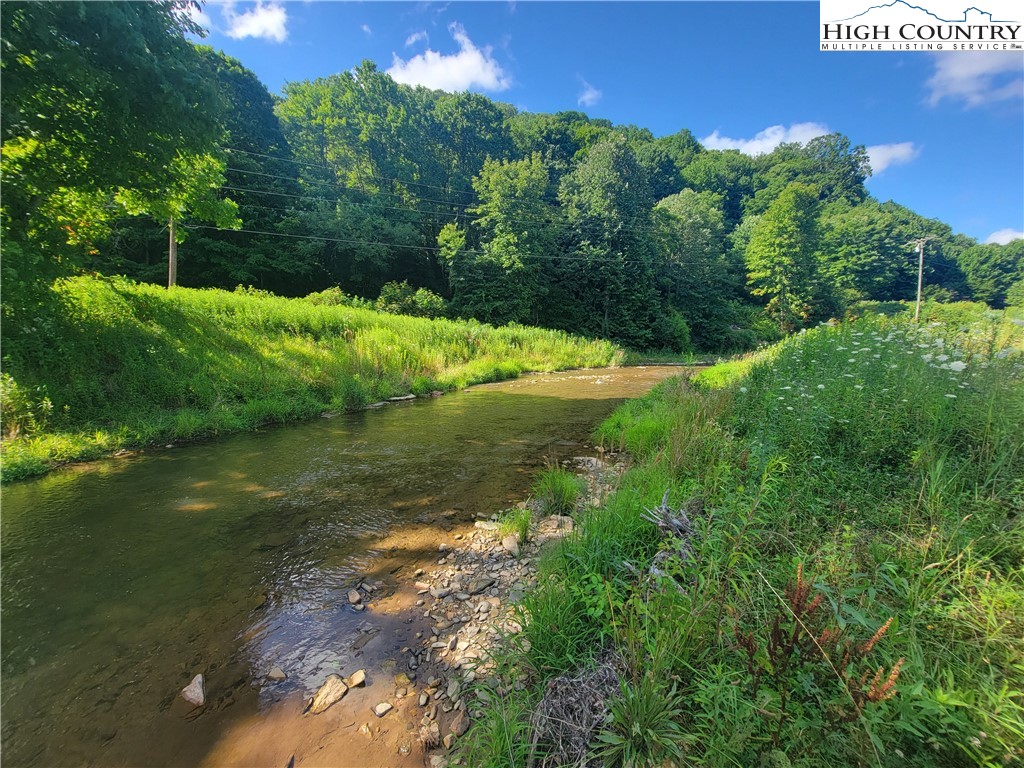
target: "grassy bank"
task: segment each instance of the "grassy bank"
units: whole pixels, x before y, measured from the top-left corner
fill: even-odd
[[[628,450],[636,460],[605,508],[587,511],[577,534],[548,557],[537,590],[523,604],[522,625],[477,695],[487,702],[465,748],[469,765],[575,765],[582,754],[609,765],[792,766],[1004,766],[1024,762],[1024,375],[1018,325],[914,326],[901,320],[876,317],[798,335],[751,359],[668,383],[617,411],[599,430],[604,443]],[[622,684],[600,688],[610,666]],[[592,704],[598,713],[588,721],[582,703]],[[661,527],[643,518],[652,509]]]
[[[9,334],[4,347],[3,402],[3,471],[6,480],[37,474],[62,462],[98,457],[123,448],[159,441],[195,438],[310,417],[326,410],[353,410],[391,396],[426,393],[512,377],[528,371],[605,366],[618,363],[621,353],[610,343],[583,339],[560,332],[513,326],[496,328],[472,322],[421,319],[250,293],[177,288],[171,291],[118,279],[80,278],[56,284],[51,305],[18,334]]]

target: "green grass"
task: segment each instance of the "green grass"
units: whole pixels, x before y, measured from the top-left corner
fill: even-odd
[[[805,332],[747,360],[663,383],[645,398],[625,404],[597,432],[603,443],[631,451],[636,461],[604,508],[588,511],[575,534],[546,559],[538,589],[523,603],[523,637],[506,648],[501,667],[529,677],[522,700],[506,704],[526,740],[530,703],[538,700],[551,676],[576,671],[611,651],[622,661],[624,686],[592,748],[612,764],[730,766],[1004,766],[1024,762],[1024,357],[1009,345],[1020,338],[1005,316],[973,319],[956,312],[954,323],[916,326],[900,318],[875,317]],[[693,530],[685,555],[640,514],[659,505],[667,488],[673,510],[688,504]],[[484,764],[523,765],[512,759]]]
[[[582,480],[571,472],[556,468],[550,468],[543,471],[533,485],[532,492],[540,511],[547,515],[561,515],[570,516],[575,512],[577,504],[584,491],[584,484]]]
[[[379,313],[362,308],[275,297],[262,293],[176,288],[172,291],[122,280],[84,277],[56,283],[48,305],[35,317],[15,324],[5,319],[3,394],[3,471],[6,480],[37,474],[63,462],[98,457],[119,449],[161,441],[196,438],[311,417],[325,410],[353,410],[390,396],[456,389],[475,383],[503,380],[526,372],[615,365],[622,353],[609,342],[587,340],[561,332],[512,325],[498,328],[474,322],[431,320]]]

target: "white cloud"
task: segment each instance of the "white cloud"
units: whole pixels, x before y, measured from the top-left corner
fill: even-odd
[[[447,29],[459,46],[459,52],[447,55],[428,49],[406,61],[394,53],[392,66],[386,71],[397,82],[412,85],[419,85],[451,92],[463,91],[475,86],[487,91],[502,91],[511,87],[511,79],[492,56],[490,46],[479,48],[474,45],[460,23],[452,22]]]
[[[916,147],[912,141],[869,146],[866,148],[873,173],[878,174],[891,166],[906,164],[917,158],[920,153],[920,148]]]
[[[710,135],[700,140],[702,145],[709,149],[736,149],[747,155],[757,155],[769,153],[782,143],[797,143],[804,144],[814,138],[829,134],[829,129],[823,124],[807,122],[794,124],[788,127],[777,125],[771,126],[759,132],[752,139],[736,139],[722,136],[717,129]]]
[[[930,106],[935,106],[945,99],[963,102],[966,107],[975,107],[988,103],[1009,99],[1016,99],[1024,95],[1024,57],[1014,52],[988,52],[964,55],[952,52],[934,54],[935,71],[926,84],[930,90],[927,101]]]
[[[1005,245],[1015,240],[1024,239],[1024,231],[1007,228],[994,232],[985,240],[985,244],[998,244]]]
[[[230,38],[241,39],[251,37],[283,42],[287,37],[287,13],[282,4],[273,1],[265,3],[261,0],[257,0],[254,7],[242,13],[236,13],[234,1],[223,3],[222,14],[227,25],[225,32]]]
[[[410,47],[421,41],[428,42],[429,38],[426,31],[417,31],[408,37],[405,42],[405,47]]]
[[[602,91],[593,86],[581,77],[583,88],[578,97],[577,103],[579,106],[590,107],[595,105],[602,99]]]
[[[368,36],[372,36],[372,31],[371,27],[367,24],[363,24],[360,29]]]
[[[204,28],[208,32],[213,31],[214,28],[211,17],[203,11],[199,6],[190,4],[186,10],[187,14],[197,23]]]

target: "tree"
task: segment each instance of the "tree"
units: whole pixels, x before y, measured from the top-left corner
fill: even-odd
[[[652,199],[646,174],[622,136],[613,134],[590,149],[580,163],[562,179],[559,196],[569,228],[562,251],[566,258],[558,267],[557,279],[572,283],[572,288],[561,293],[560,311],[565,317],[567,305],[575,305],[573,312],[575,328],[584,332],[616,339],[635,348],[661,346],[671,342],[671,331],[664,322],[663,302],[658,292],[654,266],[657,250],[651,218]]]
[[[206,116],[218,95],[201,75],[194,46],[183,36],[200,31],[187,14],[188,2],[110,3],[6,3],[0,21],[3,75],[2,126],[4,187],[5,290],[37,281],[46,286],[49,279],[77,263],[107,231],[106,225],[117,210],[110,197],[116,189],[134,189],[143,194],[167,184],[167,174],[177,157],[200,156],[209,152],[221,129]]]
[[[1006,244],[988,244],[976,245],[963,251],[957,259],[973,297],[977,300],[983,301],[997,308],[1005,307],[1008,302],[1008,292],[1014,284],[1024,280],[1024,239],[1018,239]]]
[[[166,183],[159,188],[142,191],[130,188],[118,190],[114,198],[132,215],[148,214],[158,221],[168,223],[169,235],[168,262],[168,288],[177,283],[177,244],[184,240],[185,233],[179,225],[187,214],[203,221],[208,221],[221,228],[239,228],[242,222],[237,218],[238,206],[234,201],[220,197],[217,193],[224,182],[224,162],[212,154],[180,155],[173,159],[168,169]]]
[[[754,227],[746,252],[748,283],[752,294],[767,298],[767,310],[785,331],[790,332],[806,324],[814,314],[815,286],[814,254],[817,247],[818,234],[816,220],[819,190],[806,184],[794,183],[789,185],[771,205]]]
[[[449,272],[455,312],[494,323],[525,322],[536,319],[535,307],[545,291],[540,276],[540,260],[552,251],[553,237],[546,224],[551,215],[543,198],[548,185],[548,174],[538,152],[529,158],[517,161],[486,160],[473,185],[481,203],[469,212],[477,216],[472,226],[478,236],[479,250],[473,254],[463,253],[461,258],[452,261]],[[449,230],[445,238],[454,244]]]
[[[758,174],[757,164],[754,159],[735,150],[709,151],[698,154],[682,171],[682,176],[686,186],[700,192],[711,192],[721,196],[727,229],[731,229],[737,225],[744,214],[744,203],[764,184]]]
[[[664,266],[663,277],[670,304],[680,312],[690,329],[692,342],[700,349],[716,350],[727,335],[729,321],[732,315],[730,301],[736,296],[737,282],[725,256],[725,227],[720,198],[712,193],[685,190],[658,202],[654,211]]]

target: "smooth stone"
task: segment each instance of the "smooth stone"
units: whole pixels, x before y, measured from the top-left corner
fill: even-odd
[[[197,674],[186,687],[181,690],[180,694],[184,700],[197,707],[201,707],[205,705],[205,683],[203,674]]]
[[[503,548],[514,556],[518,557],[520,553],[518,538],[514,535],[509,535],[502,539],[501,544]]]
[[[382,717],[392,710],[393,706],[387,702],[381,702],[374,706],[372,710],[377,717]]]
[[[408,687],[411,683],[411,678],[404,672],[396,674],[394,679],[397,686],[402,687]]]
[[[455,736],[452,732],[448,734],[446,734],[442,741],[443,746],[446,750],[450,750],[453,745],[455,740]]]
[[[316,715],[325,711],[336,702],[342,699],[349,689],[347,685],[338,674],[331,674],[326,679],[324,683],[316,693],[311,702],[309,708],[310,713]]]
[[[452,733],[460,737],[465,734],[469,727],[469,719],[463,710],[460,713],[452,723],[451,728]]]
[[[348,592],[348,599],[351,605],[359,605],[362,601],[362,597],[361,593],[357,590],[353,589]]]
[[[426,693],[420,693],[418,701],[420,707],[425,707],[428,702],[429,698]]]
[[[345,682],[348,687],[351,688],[358,687],[364,685],[366,678],[365,670],[360,669],[348,677]]]
[[[286,673],[278,666],[273,666],[266,676],[271,682],[279,682],[287,679]]]

